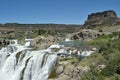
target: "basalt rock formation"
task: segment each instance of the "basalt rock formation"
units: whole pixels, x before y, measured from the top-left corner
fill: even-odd
[[[118,18],[116,13],[114,12],[116,11],[110,10],[101,12],[95,13],[93,13],[89,15],[88,16],[87,20],[85,21],[84,26],[89,27],[103,26],[107,26],[105,25],[109,26],[116,25],[120,24],[120,19]]]
[[[74,40],[79,40],[77,39],[82,40],[87,40],[88,41],[97,37],[103,34],[103,33],[100,32],[96,30],[86,29],[81,29],[80,31],[76,33],[70,34],[67,35],[67,38]]]
[[[0,32],[16,31],[23,30],[21,31],[26,31],[41,30],[49,31],[56,32],[54,31],[59,32],[66,32],[70,33],[71,32],[75,32],[79,30],[81,26],[82,25],[75,25],[61,24],[26,24],[12,23],[7,23],[5,24],[0,24]]]

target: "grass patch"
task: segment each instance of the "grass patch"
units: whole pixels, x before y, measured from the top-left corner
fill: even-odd
[[[85,58],[81,61],[80,61],[79,65],[84,66],[95,66],[99,64],[104,64],[106,62],[104,58],[101,54],[97,53],[92,53],[94,54],[90,54],[92,55]]]

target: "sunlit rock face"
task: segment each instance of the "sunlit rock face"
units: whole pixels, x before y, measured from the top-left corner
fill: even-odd
[[[48,77],[54,67],[56,63],[57,57],[57,55],[55,54],[50,53],[50,49],[42,50],[33,51],[32,49],[25,47],[27,46],[19,45],[11,45],[13,46],[8,46],[1,49],[0,52],[0,80],[47,80]]]
[[[106,10],[108,11],[99,12],[90,14],[89,16],[88,14],[88,17],[84,24],[84,26],[89,27],[93,27],[106,25],[107,26],[116,25],[120,23],[120,19],[118,18],[116,13],[114,12],[116,11],[110,10]]]
[[[117,14],[114,12],[116,11],[110,10],[101,12],[95,13],[93,13],[89,15],[88,16],[88,20],[95,19],[96,18],[97,20],[97,18],[101,19],[107,17],[112,17],[117,18]]]

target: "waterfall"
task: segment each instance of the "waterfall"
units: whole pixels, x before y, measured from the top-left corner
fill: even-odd
[[[51,53],[50,49],[43,50],[39,50],[35,51],[30,48],[26,47],[28,46],[18,45],[17,44],[15,45],[4,47],[0,50],[0,80],[47,80],[48,77],[56,63],[57,58],[57,54]]]

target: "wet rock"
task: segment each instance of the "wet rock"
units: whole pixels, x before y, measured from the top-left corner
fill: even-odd
[[[98,49],[94,47],[93,49],[92,47],[92,51],[96,51]]]
[[[69,64],[71,64],[67,61],[61,61],[57,64],[61,65],[66,66]]]
[[[56,71],[56,75],[58,75],[62,73],[63,71],[63,66],[61,64],[57,69]]]
[[[78,50],[76,49],[75,48],[72,52],[73,54],[77,54]]]

